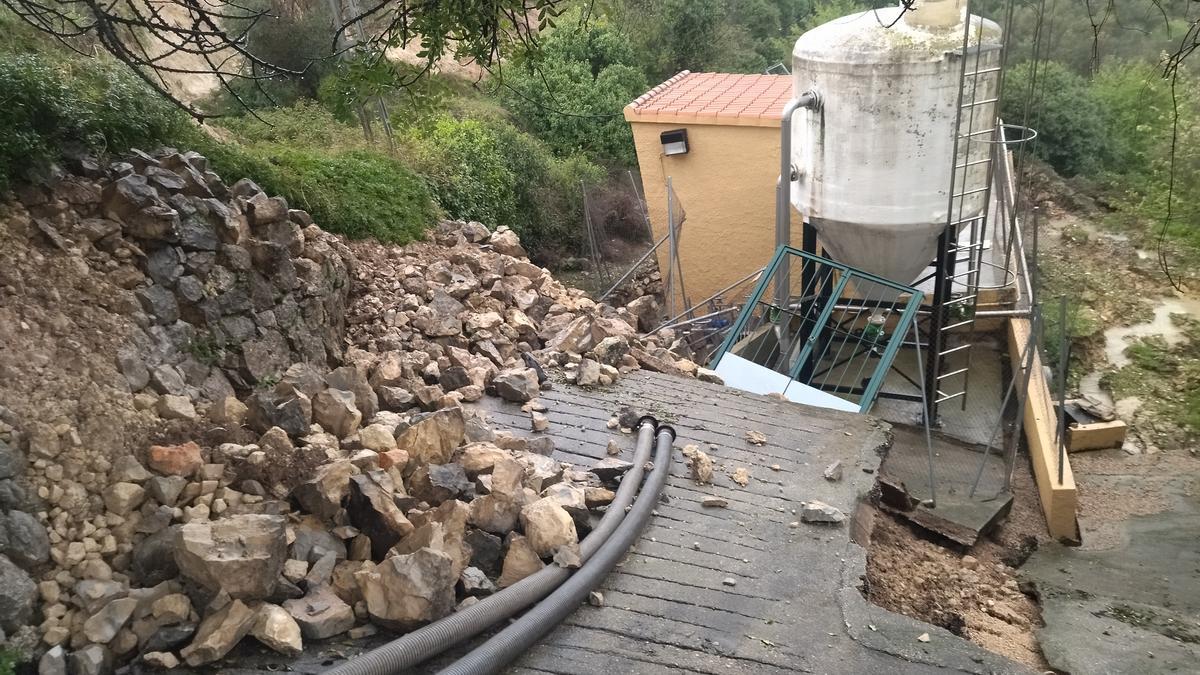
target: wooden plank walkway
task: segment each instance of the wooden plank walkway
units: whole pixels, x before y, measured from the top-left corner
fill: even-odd
[[[511,672],[571,675],[625,673],[716,673],[1021,672],[1022,668],[945,632],[867,604],[858,589],[866,562],[863,549],[850,540],[852,532],[867,525],[868,517],[842,527],[796,524],[802,500],[819,499],[851,514],[871,487],[887,440],[886,427],[866,416],[805,407],[710,384],[646,372],[633,372],[613,387],[589,389],[560,384],[542,394],[558,459],[586,466],[605,455],[609,439],[620,443],[624,460],[631,458],[634,436],[607,429],[606,422],[625,406],[675,426],[678,447],[696,443],[716,462],[714,485],[700,486],[691,481],[681,453],[674,453],[665,497],[638,544],[603,585],[604,607],[583,606],[514,666]],[[528,417],[517,405],[486,397],[473,409],[489,418],[493,427],[533,436]],[[824,481],[823,470],[835,460],[843,462],[843,481]],[[699,501],[710,494],[728,499],[728,509],[704,508]],[[742,488],[729,477],[738,467],[748,469],[752,480]],[[747,431],[763,432],[768,442],[757,447],[744,440]],[[915,639],[925,632],[934,637],[928,644]]]

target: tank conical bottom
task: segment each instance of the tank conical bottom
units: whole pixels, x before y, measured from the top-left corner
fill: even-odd
[[[928,224],[874,226],[857,223],[849,223],[813,218],[810,223],[816,229],[821,244],[833,260],[904,285],[910,285],[924,269],[930,265],[936,255],[938,238],[944,228],[944,223]]]

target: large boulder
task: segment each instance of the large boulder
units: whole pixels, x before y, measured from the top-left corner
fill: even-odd
[[[363,413],[357,408],[355,394],[350,391],[330,388],[318,393],[312,403],[314,421],[319,424],[326,431],[335,435],[340,438],[344,438],[353,434],[357,431],[363,418]]]
[[[249,600],[263,599],[271,595],[280,576],[287,554],[286,520],[281,516],[245,514],[233,516],[212,522],[192,522],[182,526],[178,532],[174,558],[180,573],[212,591],[224,591],[234,598]]]
[[[518,367],[501,370],[493,379],[492,384],[498,396],[506,400],[516,402],[526,402],[537,396],[539,392],[539,385],[536,371],[531,368]]]
[[[455,599],[454,588],[458,577],[453,574],[451,558],[444,553],[428,548],[422,548],[411,554],[393,556],[383,561],[373,571],[362,571],[355,575],[373,622],[395,630],[410,631],[422,625],[446,616],[453,610]]]
[[[300,626],[287,610],[277,605],[266,603],[260,606],[253,626],[249,634],[274,651],[287,656],[295,656],[301,652],[303,645]]]
[[[573,518],[554,497],[545,497],[525,506],[520,513],[521,524],[530,546],[539,557],[546,558],[555,556],[561,549],[578,544],[578,537]]]
[[[401,432],[396,439],[397,447],[406,450],[412,460],[418,465],[429,464],[445,464],[451,461],[454,450],[464,441],[465,431],[465,422],[462,409],[458,407],[451,407],[422,416]]]

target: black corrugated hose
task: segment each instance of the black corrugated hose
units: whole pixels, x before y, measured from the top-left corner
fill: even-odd
[[[554,565],[550,565],[493,595],[484,598],[479,602],[348,661],[329,671],[329,675],[389,675],[406,670],[488,629],[545,597],[572,575],[570,570]],[[632,466],[622,479],[612,502],[596,527],[580,544],[580,558],[586,563],[612,534],[626,516],[626,510],[639,489],[658,425],[657,419],[647,416],[640,419]]]
[[[653,512],[667,478],[675,432],[671,427],[663,425],[657,430],[657,449],[652,472],[634,505],[614,535],[603,543],[594,556],[547,598],[532,608],[519,619],[443,671],[438,675],[481,675],[495,673],[532,647],[534,643],[552,630],[578,607],[591,590],[598,586],[636,540]]]

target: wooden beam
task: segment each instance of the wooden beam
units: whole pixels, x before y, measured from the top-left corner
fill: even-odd
[[[1071,425],[1067,430],[1067,452],[1072,452],[1120,447],[1125,440],[1127,429],[1126,423],[1120,420]]]
[[[1043,509],[1050,533],[1054,538],[1074,541],[1079,538],[1076,518],[1077,496],[1075,483],[1069,460],[1064,452],[1062,478],[1059,482],[1058,450],[1055,437],[1057,421],[1052,395],[1044,376],[1039,354],[1034,353],[1024,413],[1024,428],[1031,461]],[[1009,320],[1009,352],[1014,371],[1022,369],[1026,361],[1024,350],[1029,340],[1030,321],[1022,317]]]

